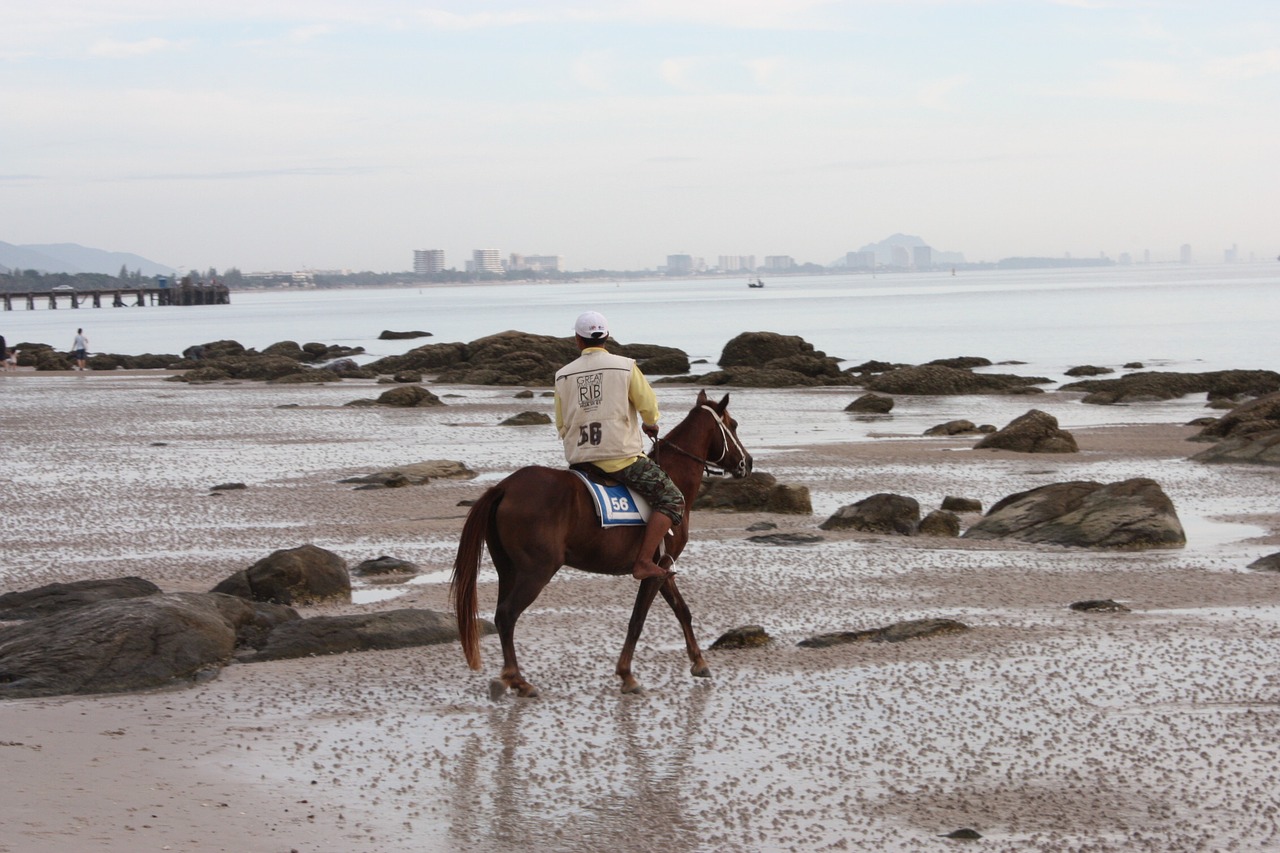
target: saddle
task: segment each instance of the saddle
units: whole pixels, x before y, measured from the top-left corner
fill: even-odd
[[[582,463],[570,466],[570,471],[580,479],[592,497],[598,519],[602,527],[629,526],[642,526],[647,523],[651,510],[647,500],[590,463]]]

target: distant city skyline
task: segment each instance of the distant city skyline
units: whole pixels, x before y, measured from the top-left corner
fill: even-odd
[[[414,249],[441,249],[459,269],[476,249],[561,258],[566,269],[651,270],[668,255],[781,257],[826,265],[891,232],[921,233],[938,252],[962,252],[971,263],[1020,256],[1177,260],[1185,242],[1200,260],[1278,256],[1280,239],[1272,209],[1279,194],[1280,102],[1280,6],[1271,0],[898,0],[710,0],[676,5],[665,0],[432,1],[193,0],[172,5],[140,0],[50,0],[8,16],[0,56],[0,190],[0,239],[18,245],[71,242],[134,254],[184,268],[407,270]]]

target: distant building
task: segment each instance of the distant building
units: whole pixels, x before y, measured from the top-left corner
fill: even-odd
[[[912,258],[912,266],[917,270],[929,270],[933,268],[932,248],[928,246],[913,246],[911,250]]]
[[[771,271],[782,271],[794,268],[795,262],[793,256],[784,255],[779,256],[766,256],[764,260],[764,269]]]
[[[666,272],[670,275],[680,275],[693,273],[694,268],[694,259],[691,255],[685,254],[667,255]]]
[[[540,272],[558,272],[563,271],[563,257],[558,255],[524,255],[513,252],[509,257],[507,268],[513,270]]]
[[[416,275],[429,275],[439,273],[445,269],[445,255],[443,250],[435,249],[431,250],[414,250],[414,264],[413,269]]]
[[[471,267],[473,272],[482,273],[502,274],[504,270],[500,257],[499,249],[480,249],[473,251],[473,255]]]
[[[1238,244],[1234,244],[1231,248],[1224,250],[1224,262],[1230,264],[1238,263]]]
[[[1180,259],[1181,263],[1188,264],[1192,263],[1193,259],[1191,245],[1184,243],[1180,248]]]
[[[857,270],[874,270],[876,265],[876,257],[873,251],[846,252],[845,264],[846,268]]]
[[[721,255],[718,260],[718,267],[721,272],[736,272],[742,270],[741,260],[740,256],[725,256]]]

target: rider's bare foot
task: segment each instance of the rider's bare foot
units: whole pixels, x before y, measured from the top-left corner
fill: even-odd
[[[653,578],[665,578],[674,574],[671,570],[663,568],[652,561],[638,560],[633,564],[632,571],[633,578],[641,581]]]

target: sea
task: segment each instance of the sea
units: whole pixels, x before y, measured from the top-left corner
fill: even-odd
[[[1280,262],[1225,265],[1145,265],[1081,268],[764,277],[764,288],[749,288],[747,277],[414,286],[370,289],[235,291],[230,305],[98,308],[41,307],[0,312],[0,331],[12,346],[28,340],[68,349],[77,328],[85,329],[93,353],[177,353],[194,344],[231,338],[256,349],[284,340],[365,347],[362,362],[403,352],[426,343],[468,341],[507,330],[567,337],[579,312],[595,309],[607,315],[617,341],[675,346],[701,361],[694,372],[712,370],[726,342],[743,331],[768,331],[798,336],[850,366],[870,360],[911,364],[958,356],[978,356],[1018,366],[998,370],[1063,380],[1067,369],[1084,364],[1118,368],[1136,361],[1153,370],[1280,369]],[[383,330],[430,332],[430,339],[380,340]]]

